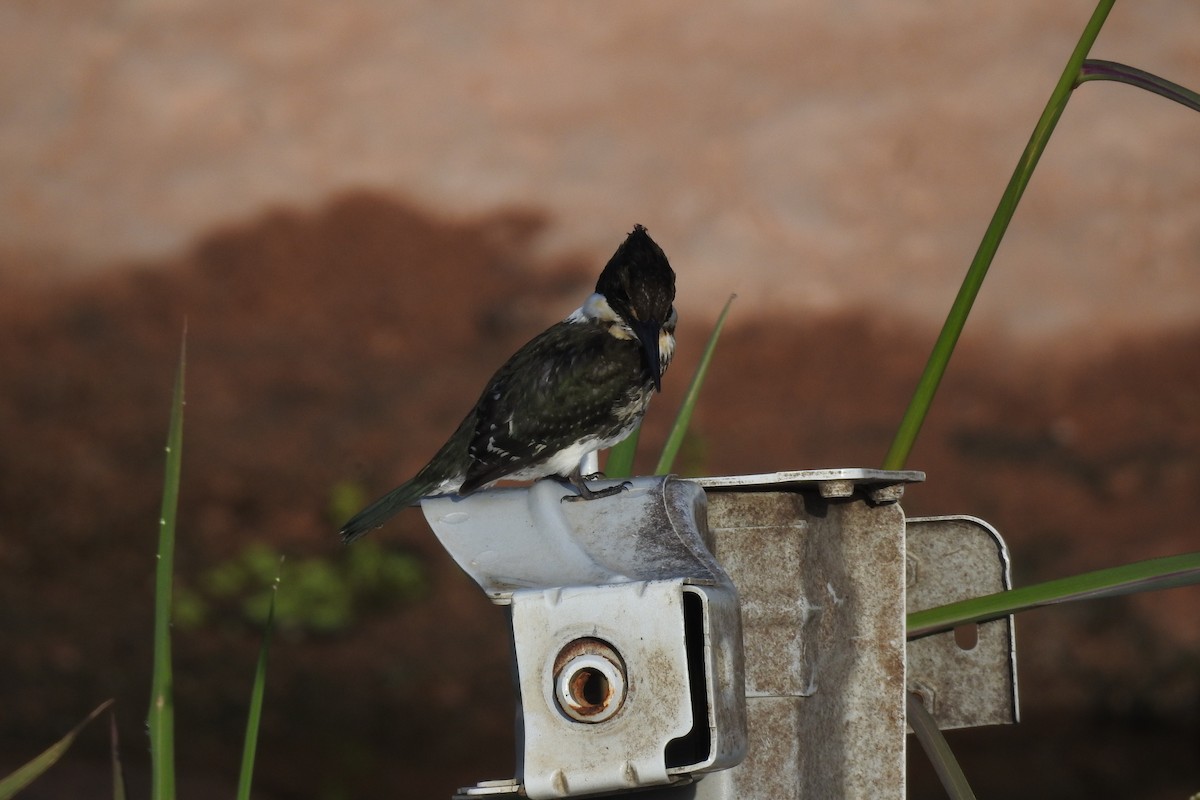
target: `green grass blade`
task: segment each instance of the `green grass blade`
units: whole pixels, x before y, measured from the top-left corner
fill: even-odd
[[[1086,573],[1007,591],[969,599],[909,614],[907,618],[907,636],[910,640],[950,630],[962,624],[985,622],[1019,612],[1048,605],[1181,587],[1200,583],[1200,552],[1154,559]]]
[[[883,463],[883,469],[903,470],[981,286],[1019,202],[1080,75],[1083,63],[1113,5],[1116,0],[1100,0],[1073,51],[1039,119],[1004,192],[959,290]]]
[[[1115,62],[1089,59],[1084,62],[1076,84],[1094,80],[1109,80],[1128,84],[1152,92],[1200,113],[1200,94],[1180,85],[1145,71],[1126,65]]]
[[[714,353],[717,342],[736,295],[731,294],[717,320],[672,427],[655,470],[655,474],[662,475],[670,473],[689,426],[698,397]]]
[[[0,800],[8,800],[24,789],[56,763],[70,747],[80,732],[92,721],[112,705],[114,701],[110,699],[99,706],[61,739],[30,761],[0,780]]]
[[[153,674],[150,705],[147,721],[152,765],[152,800],[173,800],[175,793],[173,684],[170,631],[173,587],[173,571],[176,519],[180,482],[184,397],[184,374],[186,359],[186,332],[185,328],[175,380],[166,451],[166,461],[156,570]]]
[[[277,573],[273,586],[252,688],[237,795],[237,800],[250,800],[252,779],[262,712],[269,645],[273,633],[276,601],[281,574]],[[280,560],[280,570],[283,568]]]
[[[113,800],[126,800],[126,791],[123,767],[120,757],[119,739],[115,713],[110,713],[110,736],[111,766],[113,778]]]
[[[631,476],[641,428],[640,422],[628,437],[609,449],[604,468],[604,473],[607,478],[616,479],[623,479]]]
[[[951,800],[975,800],[975,795],[936,722],[919,697],[911,692],[906,692],[907,721],[930,761],[943,786]]]

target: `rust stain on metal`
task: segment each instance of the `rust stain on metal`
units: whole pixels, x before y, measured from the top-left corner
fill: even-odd
[[[587,656],[595,656],[603,659],[623,676],[626,669],[623,659],[611,644],[599,638],[583,637],[572,641],[562,648],[556,656],[553,667],[553,680],[557,685],[566,670],[574,668],[574,672],[567,674],[568,698],[559,697],[559,702],[568,701],[573,716],[577,718],[586,718],[598,716],[609,710],[615,701],[618,705],[617,711],[624,700],[624,691],[618,697],[612,683],[600,670],[589,666],[581,666],[575,662]]]

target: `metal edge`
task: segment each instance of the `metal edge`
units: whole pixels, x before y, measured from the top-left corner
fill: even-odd
[[[749,489],[763,487],[811,485],[829,481],[850,481],[856,484],[870,485],[887,484],[902,484],[923,482],[927,476],[922,471],[910,470],[897,471],[865,468],[836,468],[830,469],[796,470],[743,475],[684,478],[696,483],[706,490],[739,489]]]

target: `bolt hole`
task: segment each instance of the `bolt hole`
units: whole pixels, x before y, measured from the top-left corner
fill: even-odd
[[[581,706],[598,706],[603,704],[607,701],[610,692],[609,681],[600,670],[588,667],[581,669],[571,677],[569,684],[569,690],[574,701]]]
[[[958,626],[954,628],[954,640],[956,644],[961,650],[966,651],[972,650],[977,646],[979,637],[978,625],[973,623]]]
[[[588,637],[574,640],[562,648],[555,658],[551,674],[553,696],[560,711],[575,722],[598,723],[607,721],[620,711],[626,698],[626,679],[624,663],[617,651],[606,641]]]

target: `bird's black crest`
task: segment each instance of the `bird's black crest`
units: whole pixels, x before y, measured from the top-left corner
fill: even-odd
[[[650,322],[662,322],[669,316],[675,295],[675,275],[662,249],[651,239],[644,226],[638,224],[609,260],[597,281],[596,292],[604,295],[613,310],[624,317]]]

